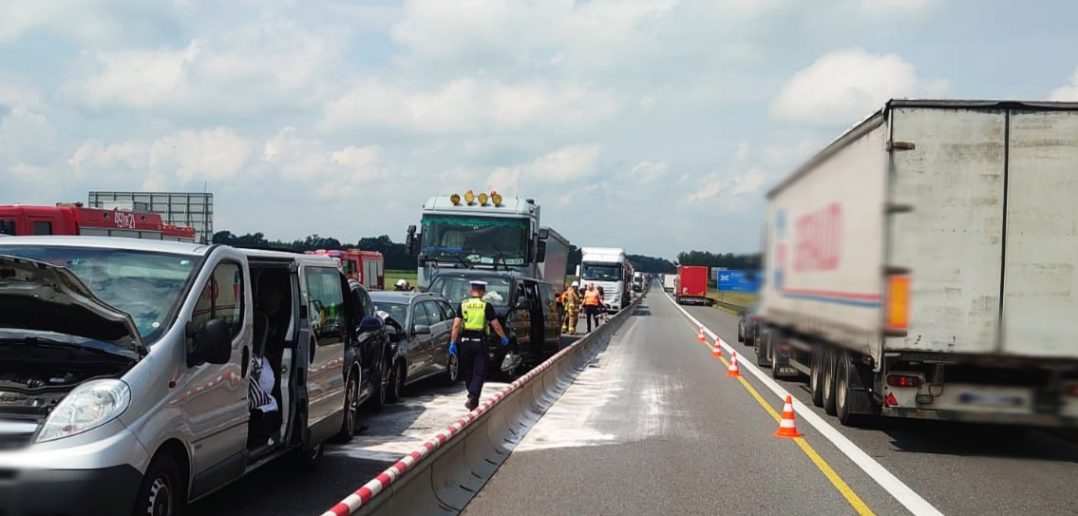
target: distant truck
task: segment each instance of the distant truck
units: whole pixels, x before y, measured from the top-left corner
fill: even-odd
[[[357,282],[369,290],[384,290],[384,257],[380,252],[355,249],[348,249],[344,250],[326,250],[308,251],[307,254],[313,254],[329,256],[335,259],[346,277]]]
[[[761,294],[762,333],[756,343],[758,361],[776,376],[807,374],[813,402],[848,425],[865,415],[1072,427],[1078,422],[1078,238],[1078,184],[1074,175],[1078,162],[1078,103],[893,100],[838,138],[768,193],[764,284]]]
[[[591,283],[603,288],[604,294],[603,302],[606,308],[616,312],[627,306],[630,302],[631,267],[627,261],[624,249],[618,248],[581,247],[582,261],[577,273],[582,286]]]
[[[710,304],[711,300],[707,297],[708,287],[708,279],[709,267],[705,266],[688,266],[680,265],[678,269],[675,297],[676,303],[681,304],[691,303],[696,304]]]
[[[439,271],[457,269],[494,270],[514,272],[550,283],[556,288],[564,288],[570,247],[568,241],[554,230],[540,225],[540,208],[534,200],[505,197],[495,192],[477,194],[470,190],[463,195],[456,194],[432,197],[423,205],[420,232],[413,225],[408,228],[406,244],[409,253],[418,257],[417,285],[425,290]]]
[[[676,290],[677,275],[673,274],[668,273],[663,275],[662,283],[664,291],[672,293]]]
[[[107,236],[190,242],[195,240],[194,228],[176,226],[162,222],[160,214],[120,210],[108,210],[83,207],[82,203],[58,203],[54,206],[8,205],[0,206],[0,235],[20,236],[41,235],[62,235]]]

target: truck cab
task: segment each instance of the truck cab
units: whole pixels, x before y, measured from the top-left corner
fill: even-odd
[[[295,452],[311,465],[321,456],[324,441],[355,430],[350,392],[360,379],[356,357],[360,332],[373,330],[349,319],[357,312],[346,280],[328,257],[172,242],[90,237],[11,237],[0,240],[0,361],[16,373],[0,380],[4,395],[0,400],[0,469],[16,472],[19,482],[0,484],[0,513],[68,513],[71,496],[54,496],[58,490],[77,495],[81,514],[129,514],[136,506],[150,508],[154,514],[170,514],[275,459]]]
[[[585,247],[581,249],[582,259],[578,274],[582,286],[591,283],[603,289],[604,297],[603,302],[607,309],[617,312],[630,303],[630,292],[631,272],[623,249],[612,248]]]

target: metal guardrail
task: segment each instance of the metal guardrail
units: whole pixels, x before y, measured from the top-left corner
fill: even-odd
[[[726,302],[718,300],[711,298],[714,305],[722,307],[727,309],[732,310],[739,315],[745,312],[749,308],[746,306],[740,305],[733,303]]]
[[[324,513],[323,516],[365,515],[458,514],[494,474],[527,432],[573,382],[578,375],[607,343],[615,330],[629,317],[645,296],[639,296],[627,307],[594,331],[559,352],[482,403],[478,408],[434,436],[422,445]]]

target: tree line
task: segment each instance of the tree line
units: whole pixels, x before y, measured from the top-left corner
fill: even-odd
[[[321,249],[334,250],[353,248],[380,252],[384,256],[386,268],[392,270],[414,270],[417,266],[416,257],[408,254],[403,243],[394,242],[388,235],[360,238],[357,243],[344,242],[332,237],[324,237],[317,234],[309,235],[303,239],[290,241],[269,240],[260,232],[238,235],[226,230],[214,233],[212,242],[236,247],[270,249],[297,252],[313,251]],[[752,254],[714,253],[703,251],[680,252],[676,263],[663,258],[631,254],[626,256],[637,272],[671,274],[676,272],[677,263],[686,265],[703,265],[736,269],[759,268],[760,254]],[[582,252],[578,246],[571,246],[568,261],[568,274],[574,274],[577,266],[581,263]]]

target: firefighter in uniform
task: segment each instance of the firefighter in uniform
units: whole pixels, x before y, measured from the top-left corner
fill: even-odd
[[[574,281],[561,295],[561,301],[565,308],[566,315],[563,325],[563,333],[571,334],[575,334],[581,306],[578,282]]]
[[[486,290],[486,282],[480,281],[470,281],[471,297],[459,303],[453,326],[449,351],[454,357],[459,353],[460,372],[467,385],[468,399],[465,405],[468,410],[473,410],[477,407],[485,378],[488,362],[487,339],[491,330],[498,334],[502,346],[508,346],[509,340],[497,318],[493,305],[482,300]]]

